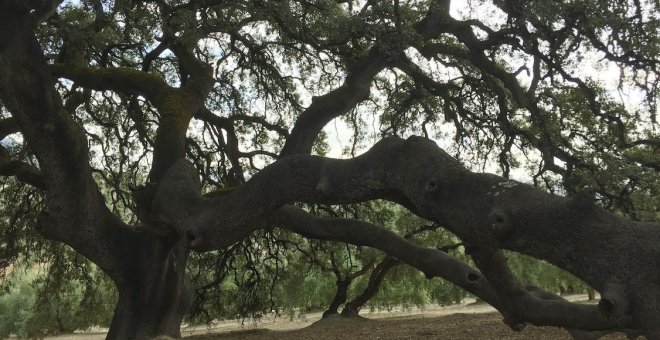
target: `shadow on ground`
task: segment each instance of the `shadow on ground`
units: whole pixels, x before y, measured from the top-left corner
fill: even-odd
[[[349,319],[336,316],[316,322],[307,327],[294,330],[271,330],[259,328],[218,334],[209,334],[192,336],[185,339],[194,340],[207,340],[216,339],[220,340],[237,339],[262,340],[271,339],[442,339],[448,340],[469,339],[527,339],[552,340],[571,339],[568,333],[562,329],[555,327],[540,327],[528,326],[520,332],[514,332],[502,323],[501,314],[495,313],[467,314],[463,313],[437,317],[426,317],[422,315],[413,315],[380,319],[354,318]],[[610,340],[627,339],[623,334],[616,334],[601,338]]]

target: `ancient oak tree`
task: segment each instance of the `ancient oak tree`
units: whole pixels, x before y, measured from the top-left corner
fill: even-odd
[[[466,7],[448,0],[414,1],[199,1],[157,0],[110,1],[4,0],[0,2],[0,98],[2,106],[0,164],[4,182],[30,186],[40,195],[38,221],[30,226],[46,238],[68,245],[101,268],[120,291],[108,339],[143,339],[159,335],[180,336],[179,326],[194,298],[185,271],[190,254],[228,248],[260,229],[283,228],[309,238],[341,241],[378,249],[432,277],[443,277],[496,307],[513,330],[528,324],[563,326],[579,338],[616,330],[640,331],[650,339],[660,339],[660,194],[660,140],[658,136],[658,2],[649,1],[471,1]],[[356,219],[322,217],[300,204],[347,204],[378,199],[391,201],[457,235],[475,262],[477,269],[439,249],[424,247],[376,224]],[[578,305],[519,282],[509,269],[502,248],[549,261],[579,277],[602,294],[599,305]],[[339,147],[325,127],[334,120],[352,136]]]

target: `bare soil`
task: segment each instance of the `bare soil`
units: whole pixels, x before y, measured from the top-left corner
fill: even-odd
[[[512,339],[529,339],[552,340],[571,339],[568,333],[562,329],[555,327],[540,327],[528,326],[520,332],[514,332],[503,323],[500,315],[496,313],[472,314],[461,313],[438,317],[413,316],[378,319],[356,318],[349,319],[336,316],[316,322],[307,327],[293,330],[274,330],[263,328],[246,329],[241,331],[233,331],[226,333],[214,333],[189,337],[185,339],[206,340],[215,340],[244,339],[249,340],[286,339],[415,339]],[[602,339],[628,339],[622,334],[604,336]]]
[[[519,332],[515,332],[502,322],[502,316],[491,307],[484,304],[465,304],[431,309],[390,312],[363,313],[365,317],[347,318],[336,316],[320,320],[320,315],[307,314],[303,320],[266,320],[256,323],[249,323],[240,325],[236,322],[227,324],[218,324],[212,329],[207,329],[204,335],[190,329],[186,339],[195,340],[225,340],[316,339],[320,340],[339,339],[442,339],[446,340],[483,339],[524,339],[553,340],[572,339],[566,330],[555,327],[542,327],[528,326]],[[627,339],[624,334],[612,334],[600,339],[614,340]]]
[[[437,339],[450,340],[513,339],[556,340],[571,339],[570,335],[563,329],[555,327],[542,327],[528,326],[520,332],[513,331],[503,323],[501,315],[488,305],[471,303],[442,307],[431,307],[423,309],[412,309],[374,312],[364,311],[360,318],[345,318],[336,316],[321,320],[321,313],[311,313],[292,319],[267,315],[257,321],[237,320],[220,321],[209,327],[182,327],[182,334],[186,340],[232,340],[243,339],[247,340],[322,339],[362,339],[366,340],[385,339]],[[69,340],[100,340],[105,338],[105,330],[57,336],[46,339]],[[601,338],[608,340],[627,340],[623,334],[614,334]],[[586,299],[586,295],[568,297],[573,301]]]

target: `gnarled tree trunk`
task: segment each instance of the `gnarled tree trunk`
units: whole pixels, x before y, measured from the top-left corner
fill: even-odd
[[[174,243],[161,239],[155,239],[151,242],[143,242],[139,246],[144,247],[134,251],[127,250],[131,255],[132,261],[122,267],[121,277],[115,280],[119,291],[119,297],[108,334],[106,339],[147,339],[160,335],[165,335],[176,338],[180,337],[180,325],[192,302],[192,291],[185,280],[185,268],[189,250],[180,242]]]
[[[30,175],[21,179],[45,191],[45,210],[41,213],[37,228],[44,237],[67,244],[96,264],[109,275],[119,289],[119,299],[108,335],[108,339],[148,339],[158,335],[180,336],[179,328],[192,300],[184,277],[189,248],[185,242],[179,242],[179,236],[166,228],[157,231],[127,226],[109,210],[92,176],[86,138],[83,131],[64,108],[38,42],[33,33],[35,22],[25,1],[0,1],[0,99],[16,119],[24,138],[35,153],[41,168],[28,168]],[[183,151],[172,154],[171,148],[163,152],[168,155],[159,158],[163,168],[168,168],[167,157],[178,158]],[[157,180],[158,171],[151,175]],[[186,130],[177,125],[178,130]]]
[[[160,77],[130,69],[95,69],[91,67],[57,67],[52,70],[90,89],[136,92],[148,99],[160,113],[150,180],[158,184],[153,200],[143,202],[153,217],[142,221],[163,231],[174,229],[187,245],[173,246],[176,242],[152,241],[149,237],[137,237],[110,214],[91,174],[86,135],[64,109],[42,51],[34,35],[35,18],[29,5],[35,1],[0,0],[0,99],[16,119],[41,168],[24,171],[22,179],[45,190],[47,211],[42,215],[42,234],[71,246],[105,270],[119,286],[121,296],[110,336],[117,338],[144,338],[161,333],[176,335],[173,324],[179,322],[186,303],[183,270],[188,246],[198,251],[221,249],[241,240],[275,215],[304,236],[339,240],[376,247],[422,270],[428,277],[441,276],[465,288],[499,309],[514,329],[527,322],[590,330],[638,328],[650,339],[660,339],[660,226],[656,223],[642,223],[626,220],[597,207],[588,197],[563,198],[495,175],[471,172],[435,144],[423,138],[386,138],[364,154],[351,160],[336,160],[306,155],[325,124],[368,97],[371,79],[381,70],[396,61],[398,53],[391,54],[387,44],[372,47],[364,57],[353,61],[344,85],[323,98],[316,98],[299,119],[284,147],[282,158],[224,197],[208,198],[201,196],[197,170],[185,161],[185,138],[190,119],[197,112],[214,82],[210,68],[195,58],[192,45],[186,47],[183,38],[168,46],[185,72],[183,88],[172,88]],[[417,246],[384,229],[358,221],[318,219],[287,205],[295,202],[343,204],[376,199],[389,199],[448,229],[476,248],[481,272],[439,251]],[[508,273],[499,249],[507,249],[545,259],[581,278],[601,293],[599,306],[573,304],[519,285]],[[449,33],[463,41],[467,50],[448,51],[484,70],[484,79],[498,92],[498,81],[506,83],[518,105],[537,117],[542,115],[535,100],[529,100],[514,77],[489,60],[470,24],[450,17],[447,6],[434,6],[427,17],[413,26],[424,38],[435,39]],[[554,147],[548,132],[540,139],[528,138],[541,152]],[[423,54],[430,58],[439,55],[430,44]],[[501,91],[502,107],[509,96]]]

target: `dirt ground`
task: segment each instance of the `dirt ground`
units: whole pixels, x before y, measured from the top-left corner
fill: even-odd
[[[443,339],[447,340],[470,339],[527,339],[552,340],[571,339],[568,333],[560,328],[552,327],[537,327],[529,326],[520,332],[514,332],[502,323],[500,314],[490,313],[468,314],[460,313],[438,317],[428,317],[423,315],[375,319],[359,318],[348,319],[339,317],[334,317],[316,322],[307,327],[293,330],[273,330],[265,328],[255,328],[238,331],[191,336],[185,339],[204,340],[234,340],[243,339],[247,340],[294,339],[399,339]],[[621,334],[605,336],[601,339],[628,339]]]
[[[555,327],[542,327],[528,326],[520,332],[514,332],[503,323],[501,315],[491,307],[485,304],[476,304],[468,301],[463,304],[442,307],[438,306],[422,309],[414,309],[374,312],[364,311],[361,318],[346,319],[338,316],[320,321],[321,313],[311,313],[292,320],[283,317],[265,316],[258,321],[244,321],[236,320],[220,321],[209,327],[182,327],[182,335],[187,340],[250,340],[321,339],[325,340],[336,339],[362,339],[366,340],[385,339],[432,339],[455,340],[472,339],[476,340],[487,339],[565,340],[572,339],[565,330]],[[61,340],[99,340],[105,338],[105,331],[101,331],[64,335],[47,338]],[[623,334],[615,334],[600,338],[607,340],[627,340]],[[586,295],[568,297],[573,301],[586,299]]]
[[[502,322],[502,316],[491,307],[485,304],[476,304],[468,302],[463,304],[450,306],[387,312],[362,312],[363,317],[347,319],[338,316],[320,321],[320,313],[305,315],[303,319],[289,320],[264,318],[261,322],[240,324],[236,321],[218,323],[212,329],[200,330],[189,330],[183,334],[189,340],[225,340],[316,339],[320,340],[341,339],[363,339],[367,340],[384,339],[441,339],[445,340],[484,339],[524,339],[553,340],[572,339],[566,330],[555,327],[542,327],[528,326],[520,332],[513,331]],[[600,339],[609,340],[626,340],[626,336],[622,334],[612,334]],[[586,296],[569,296],[570,300],[584,300]]]

